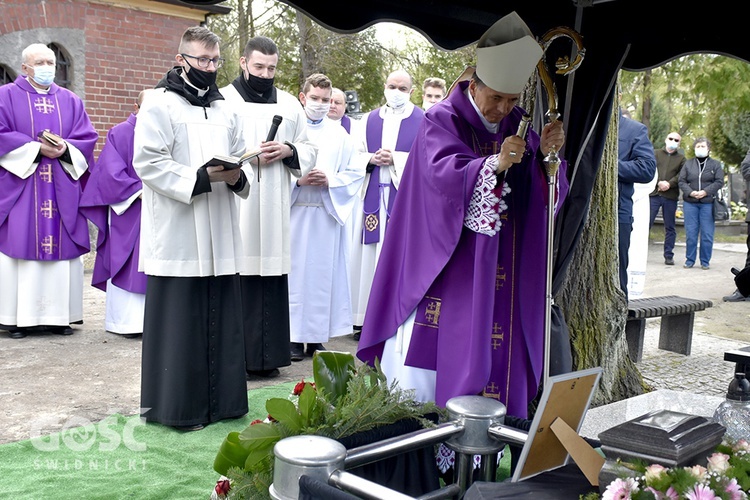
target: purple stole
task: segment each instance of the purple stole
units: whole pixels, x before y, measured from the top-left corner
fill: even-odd
[[[88,170],[76,181],[62,167],[60,160],[42,157],[34,173],[24,180],[0,167],[0,184],[4,185],[0,193],[0,251],[14,259],[46,261],[69,260],[89,252],[89,236],[87,220],[78,210],[82,187],[89,176]],[[22,75],[14,83],[0,87],[0,157],[34,140],[41,131],[48,130],[62,136],[68,144],[76,147],[93,165],[93,152],[98,136],[85,111],[83,103],[76,95],[52,83],[48,94],[38,94]]]
[[[351,120],[348,116],[344,115],[343,115],[340,121],[341,125],[346,131],[346,132],[350,134],[351,132]]]
[[[388,199],[386,205],[386,222],[390,216],[396,196],[397,191],[392,181],[389,185],[380,183],[379,179],[380,167],[375,165],[371,173],[363,205],[363,244],[372,244],[380,241],[380,205],[385,196],[384,187],[390,187]],[[417,130],[425,114],[415,106],[410,116],[401,121],[395,150],[405,152],[410,150],[416,136]],[[366,127],[367,152],[374,153],[381,148],[384,121],[380,115],[380,108],[372,111],[368,116]]]

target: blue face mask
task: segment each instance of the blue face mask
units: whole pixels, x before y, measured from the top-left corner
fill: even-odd
[[[34,66],[34,76],[32,77],[35,82],[41,86],[49,86],[53,83],[55,75],[56,70],[55,66],[45,65],[39,66]]]

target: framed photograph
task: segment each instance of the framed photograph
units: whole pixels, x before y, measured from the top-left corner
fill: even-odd
[[[522,449],[519,461],[512,478],[514,483],[566,465],[570,457],[568,450],[551,427],[558,417],[571,429],[577,433],[580,429],[603,371],[601,367],[593,368],[549,377],[549,387],[545,387],[529,431],[528,438]]]

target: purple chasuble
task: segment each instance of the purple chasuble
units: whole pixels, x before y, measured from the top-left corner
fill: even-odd
[[[111,128],[107,135],[106,141],[84,191],[81,201],[82,211],[98,228],[97,253],[92,278],[92,285],[102,290],[106,290],[107,280],[111,278],[113,284],[125,290],[135,293],[146,294],[146,275],[138,270],[140,235],[141,199],[136,199],[120,216],[109,206],[125,201],[141,189],[142,183],[132,165],[134,134],[136,115],[132,113],[127,120]]]
[[[512,166],[503,179],[511,191],[502,196],[502,184],[495,189],[502,207],[500,232],[491,237],[464,228],[464,219],[481,169],[488,155],[498,152],[504,138],[515,133],[523,111],[517,107],[501,123],[497,134],[488,133],[464,92],[469,82],[464,82],[425,117],[410,153],[376,272],[356,355],[369,364],[382,355],[384,344],[416,308],[417,316],[405,364],[436,371],[436,403],[442,406],[454,396],[482,394],[497,399],[507,405],[509,415],[526,417],[528,403],[535,397],[543,369],[546,260],[547,179],[540,161],[538,133],[530,130],[523,162]],[[566,162],[560,166],[558,197],[567,195]]]
[[[379,181],[380,166],[375,166],[371,172],[363,203],[363,244],[370,244],[380,242],[380,202],[385,196],[384,187],[390,187],[386,208],[386,217],[389,218],[392,211],[397,191],[392,181],[389,185],[382,185]],[[411,148],[419,126],[424,118],[424,112],[415,106],[411,114],[401,121],[395,149],[396,151],[409,152]],[[368,153],[376,153],[382,146],[382,137],[384,121],[380,114],[380,107],[368,114],[366,126],[366,140]]]
[[[26,179],[20,178],[0,165],[0,184],[4,187],[0,191],[0,251],[11,258],[42,261],[70,260],[88,252],[90,247],[87,219],[79,212],[79,200],[89,172],[85,172],[79,180],[75,180],[64,170],[58,159],[50,159],[42,156],[34,173]],[[31,142],[38,141],[37,135],[46,129],[61,136],[83,154],[89,165],[93,165],[93,152],[98,136],[87,115],[82,101],[73,93],[52,83],[47,94],[37,93],[23,76],[19,76],[14,82],[0,87],[0,157]]]

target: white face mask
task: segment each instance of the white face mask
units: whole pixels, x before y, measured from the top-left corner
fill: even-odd
[[[667,151],[671,153],[677,149],[679,143],[667,139],[666,141],[665,139],[665,146]]]
[[[402,92],[397,89],[384,89],[384,95],[388,105],[392,108],[400,108],[406,104],[409,100],[409,94]]]
[[[694,148],[695,156],[698,158],[706,158],[708,155],[708,148],[704,146],[697,146]]]
[[[426,111],[436,104],[436,103],[425,101],[424,100],[422,106],[424,111]]]
[[[316,122],[323,119],[328,113],[330,109],[330,102],[326,103],[318,102],[308,100],[306,101],[305,110],[306,114],[309,119]]]
[[[34,72],[33,80],[38,84],[42,86],[48,86],[52,84],[54,80],[56,67],[48,65],[41,65],[39,66],[33,66]]]

